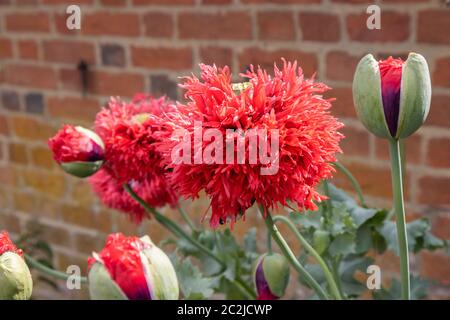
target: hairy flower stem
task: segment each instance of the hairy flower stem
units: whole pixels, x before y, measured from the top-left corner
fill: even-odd
[[[191,229],[192,231],[197,232],[199,232],[198,231],[196,227],[192,221],[188,216],[181,206],[179,204],[177,207],[180,214],[183,219],[188,225]]]
[[[409,255],[407,239],[407,234],[405,217],[404,202],[403,198],[402,167],[400,149],[400,142],[397,140],[390,140],[390,150],[392,183],[394,199],[394,208],[396,216],[397,232],[399,250],[400,260],[401,286],[401,298],[405,300],[410,300],[410,280],[409,259]]]
[[[151,214],[155,217],[157,221],[176,236],[180,238],[183,238],[196,247],[202,252],[214,260],[220,265],[222,270],[226,269],[226,264],[211,251],[206,247],[194,239],[190,236],[181,228],[175,223],[171,220],[160,214],[157,210],[150,206],[141,198],[136,194],[128,184],[124,184],[123,187],[130,195],[134,199],[150,214]],[[232,282],[237,288],[238,286],[240,291],[244,290],[247,299],[256,299],[256,294],[238,277]]]
[[[336,300],[342,300],[340,292],[336,282],[332,274],[327,265],[320,255],[317,252],[306,240],[301,234],[298,230],[288,218],[284,216],[273,216],[273,222],[275,223],[278,221],[283,222],[294,234],[301,244],[316,260],[323,271],[328,284],[332,295],[333,295]]]
[[[55,270],[41,263],[30,256],[26,254],[24,256],[26,261],[28,265],[42,273],[43,273],[58,279],[66,280],[70,277],[73,277],[73,275],[67,274],[63,272]],[[85,277],[80,277],[80,282],[83,283],[87,283],[87,278]]]
[[[273,238],[278,245],[283,254],[294,268],[311,288],[313,288],[319,297],[321,299],[328,300],[328,297],[325,291],[300,263],[294,254],[274,223],[271,215],[268,209],[265,210],[266,214],[264,215],[264,208],[261,208],[260,212],[265,222],[266,226],[271,233]]]
[[[356,192],[358,196],[360,203],[362,206],[367,207],[363,193],[361,188],[355,177],[352,174],[345,166],[338,162],[334,162],[331,164],[335,167],[343,174],[348,178]]]

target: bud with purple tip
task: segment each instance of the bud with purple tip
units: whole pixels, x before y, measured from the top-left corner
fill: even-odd
[[[257,293],[257,300],[273,300],[281,298],[284,294],[289,281],[290,271],[288,262],[284,256],[276,253],[264,254],[258,259],[254,270],[254,281]]]

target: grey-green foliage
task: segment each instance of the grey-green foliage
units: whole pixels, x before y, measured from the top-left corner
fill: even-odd
[[[347,193],[329,183],[329,192],[330,200],[319,204],[319,210],[312,212],[292,212],[290,216],[306,239],[310,242],[326,261],[337,277],[341,290],[346,297],[356,298],[367,288],[364,284],[355,279],[355,274],[359,271],[365,273],[368,266],[374,262],[368,253],[382,254],[387,250],[397,251],[397,238],[395,222],[389,219],[388,210],[362,207]],[[407,224],[408,241],[409,249],[414,253],[424,250],[448,249],[448,241],[437,238],[432,234],[429,221],[424,217]],[[306,267],[320,283],[327,285],[321,269],[315,264],[307,263]],[[394,281],[390,289],[384,288],[380,291],[374,291],[374,298],[387,298],[389,293],[395,296],[396,285]],[[414,283],[421,284],[414,290],[414,298],[423,298],[423,288],[428,283],[419,278],[414,278]],[[304,262],[309,261],[303,252],[301,257]]]

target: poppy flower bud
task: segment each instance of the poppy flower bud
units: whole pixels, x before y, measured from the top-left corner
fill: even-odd
[[[276,253],[264,254],[258,259],[254,270],[254,280],[257,293],[257,300],[273,300],[281,298],[284,294],[289,280],[290,272],[288,262],[284,256]]]
[[[377,136],[396,140],[406,138],[416,131],[424,122],[428,114],[431,100],[431,81],[428,66],[424,57],[416,53],[410,53],[406,61],[390,57],[386,60],[377,62],[370,53],[362,58],[358,65],[354,76],[353,87],[353,97],[357,115],[367,129]]]
[[[153,244],[148,236],[140,238],[134,237],[126,237],[120,233],[109,235],[105,246],[100,253],[93,253],[93,256],[88,260],[89,270],[88,278],[90,295],[92,300],[178,300],[179,292],[177,277],[174,269],[169,259],[165,253]]]
[[[100,169],[104,160],[104,145],[102,139],[94,132],[79,126],[64,125],[53,138],[50,139],[48,143],[53,153],[54,158],[66,172],[75,176],[82,178],[87,177],[92,175]]]
[[[1,232],[0,235],[0,300],[27,300],[31,297],[33,284],[30,272],[23,258],[23,254],[22,250],[16,248],[6,232]]]

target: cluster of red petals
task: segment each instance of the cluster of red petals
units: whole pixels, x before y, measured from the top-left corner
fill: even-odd
[[[53,154],[54,159],[59,163],[78,161],[97,161],[103,159],[103,151],[101,146],[100,146],[88,136],[78,131],[73,125],[64,125],[57,133],[54,137],[49,140],[48,144]]]
[[[95,124],[95,131],[102,139],[105,145],[105,155],[106,163],[101,171],[89,179],[94,189],[107,206],[130,213],[135,221],[141,221],[144,212],[140,205],[127,194],[122,187],[124,183],[129,183],[136,192],[151,206],[162,206],[166,204],[174,205],[177,201],[177,196],[165,177],[166,172],[162,163],[162,158],[155,145],[165,133],[163,129],[162,115],[174,107],[164,98],[155,99],[139,93],[129,104],[112,97],[107,107],[97,114]]]
[[[145,216],[145,209],[125,191],[122,184],[107,171],[104,167],[88,179],[94,191],[105,205],[113,209],[116,209],[129,215],[130,219],[139,224]],[[177,199],[173,191],[168,184],[166,178],[161,175],[156,175],[152,177],[140,180],[132,180],[127,183],[137,195],[138,194],[150,207],[159,207],[168,204],[172,204],[176,203]]]
[[[402,59],[394,59],[391,55],[388,59],[379,61],[379,66],[381,81],[382,98],[385,117],[391,134],[395,136],[397,129],[398,118],[400,105],[400,94],[402,73],[403,61]]]
[[[140,256],[140,252],[148,246],[137,237],[127,237],[120,233],[108,235],[105,247],[101,251],[98,256],[105,267],[108,271],[111,277],[122,290],[130,300],[150,300],[151,297],[144,271],[144,268]],[[88,263],[89,269],[97,260],[90,256]]]
[[[12,252],[17,254],[23,257],[23,252],[22,250],[17,248],[14,244],[9,237],[8,233],[6,231],[2,231],[1,233],[0,231],[0,255],[1,255],[6,252]]]
[[[335,161],[335,153],[340,152],[339,141],[344,137],[338,131],[343,125],[330,115],[331,100],[324,99],[321,94],[329,89],[326,85],[304,77],[301,70],[296,63],[285,62],[282,69],[274,68],[274,77],[270,76],[263,70],[259,68],[255,71],[253,67],[243,77],[248,79],[251,85],[241,92],[233,91],[231,80],[232,76],[229,67],[219,69],[214,66],[201,65],[201,79],[194,77],[188,77],[182,87],[186,90],[185,97],[190,101],[185,105],[177,105],[177,112],[166,122],[174,130],[184,129],[193,137],[194,121],[201,121],[204,129],[213,128],[221,130],[225,138],[226,129],[267,129],[269,135],[271,129],[279,129],[279,171],[273,175],[260,175],[261,164],[233,164],[170,164],[170,154],[179,142],[174,139],[167,139],[161,144],[160,149],[172,171],[169,177],[179,194],[189,198],[196,198],[203,189],[211,198],[212,215],[210,221],[212,227],[228,221],[232,223],[256,202],[268,208],[286,205],[288,200],[296,203],[302,209],[317,209],[313,201],[320,201],[324,198],[315,189],[320,181],[330,177],[334,171],[329,162]],[[209,142],[203,142],[203,149],[207,146]],[[246,145],[246,154],[248,155],[248,139]]]

